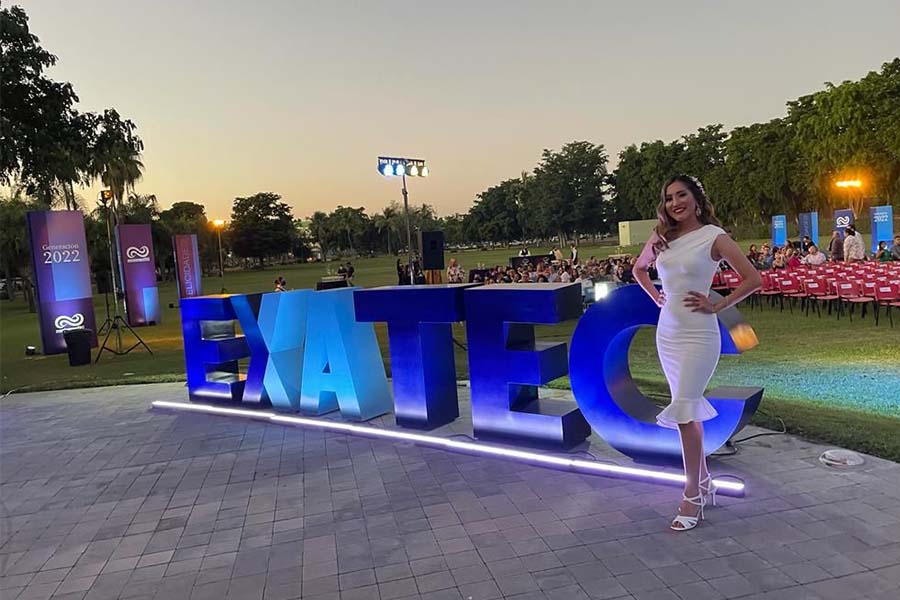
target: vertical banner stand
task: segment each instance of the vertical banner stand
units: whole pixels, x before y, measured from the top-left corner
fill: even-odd
[[[107,315],[105,320],[98,330],[98,339],[103,335],[103,341],[94,360],[94,364],[98,363],[104,351],[117,356],[126,355],[139,346],[143,346],[149,353],[153,354],[149,347],[119,313],[119,295],[118,282],[121,281],[118,261],[116,257],[117,250],[112,241],[112,223],[114,208],[109,206],[114,203],[110,190],[102,190],[98,196],[98,202],[106,211],[107,236],[109,247],[110,270],[114,301],[114,315],[111,319],[107,308]],[[123,349],[123,329],[130,333],[137,341],[127,349]],[[110,336],[115,329],[114,348],[111,344]]]

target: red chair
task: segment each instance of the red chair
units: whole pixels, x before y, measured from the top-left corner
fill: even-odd
[[[769,305],[772,306],[774,297],[780,295],[780,292],[777,285],[774,273],[767,271],[761,271],[760,274],[762,283],[760,289],[750,297],[756,299],[759,303],[760,307],[762,307],[761,298],[769,298]]]
[[[838,283],[838,294],[841,300],[838,315],[839,320],[845,304],[850,308],[848,315],[852,323],[852,317],[853,307],[858,304],[862,304],[862,315],[864,319],[866,307],[870,304],[874,304],[875,298],[864,296],[862,292],[862,286],[859,282],[847,280]]]
[[[785,297],[789,298],[789,310],[792,314],[793,299],[804,296],[799,281],[789,277],[779,277],[777,281],[780,294],[781,311],[783,312],[784,302]]]
[[[894,283],[881,283],[874,288],[875,306],[875,312],[876,326],[879,322],[879,307],[886,307],[891,327],[893,328],[892,308],[896,307],[900,308],[900,284]]]
[[[727,289],[725,285],[723,280],[721,271],[717,271],[714,276],[712,282],[711,289],[718,292],[721,292]]]
[[[829,294],[828,287],[824,280],[818,279],[805,281],[805,290],[807,294],[806,303],[806,315],[809,315],[810,306],[814,304],[818,317],[821,318],[821,314],[819,306],[819,301],[828,302],[829,314],[831,314],[831,305],[832,301],[837,300],[838,296],[833,294]]]

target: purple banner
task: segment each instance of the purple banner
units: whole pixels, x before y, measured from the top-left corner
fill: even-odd
[[[200,266],[197,236],[193,234],[173,235],[173,246],[175,253],[175,259],[177,275],[176,279],[178,286],[179,298],[188,298],[202,295],[201,270]]]
[[[129,325],[134,326],[154,325],[160,323],[160,311],[151,228],[150,224],[129,224],[116,227],[116,237],[119,251],[125,295],[126,313]]]
[[[27,213],[27,228],[30,241],[43,353],[48,355],[67,352],[63,332],[75,329],[89,329],[94,332],[92,336],[92,347],[97,347],[95,319],[83,214],[79,211],[36,211]]]

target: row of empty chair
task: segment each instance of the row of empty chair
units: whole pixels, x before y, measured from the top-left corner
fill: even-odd
[[[801,310],[808,316],[813,308],[821,318],[821,305],[827,306],[828,314],[836,313],[839,320],[846,313],[852,321],[854,306],[861,305],[861,316],[864,317],[870,306],[875,314],[875,325],[879,324],[881,308],[887,312],[891,328],[893,324],[892,308],[900,308],[900,263],[884,263],[864,262],[860,263],[829,263],[816,267],[801,267],[794,269],[761,270],[762,286],[749,300],[751,309],[758,306],[762,308],[764,299],[771,306],[778,305],[783,312],[786,303],[790,312],[799,300]],[[741,276],[734,271],[724,270],[717,273],[713,282],[713,289],[723,294],[735,289],[741,282]]]

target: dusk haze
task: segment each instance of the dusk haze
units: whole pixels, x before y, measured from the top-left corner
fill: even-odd
[[[299,217],[338,206],[364,206],[371,215],[400,197],[396,184],[377,176],[377,155],[419,156],[429,161],[430,180],[416,184],[411,201],[431,204],[439,215],[467,212],[476,195],[494,183],[533,169],[544,148],[557,149],[574,138],[605,145],[614,166],[618,151],[630,144],[659,139],[667,142],[712,122],[729,128],[784,116],[786,101],[876,69],[897,53],[900,3],[884,0],[858,3],[799,1],[721,2],[477,1],[409,3],[203,0],[142,2],[41,0],[21,2],[43,46],[61,58],[49,76],[74,83],[81,110],[99,111],[110,105],[135,122],[145,147],[139,193],[154,193],[163,207],[185,200],[205,204],[209,218],[228,216],[233,198],[261,191],[278,192]],[[92,203],[99,186],[81,192]]]

